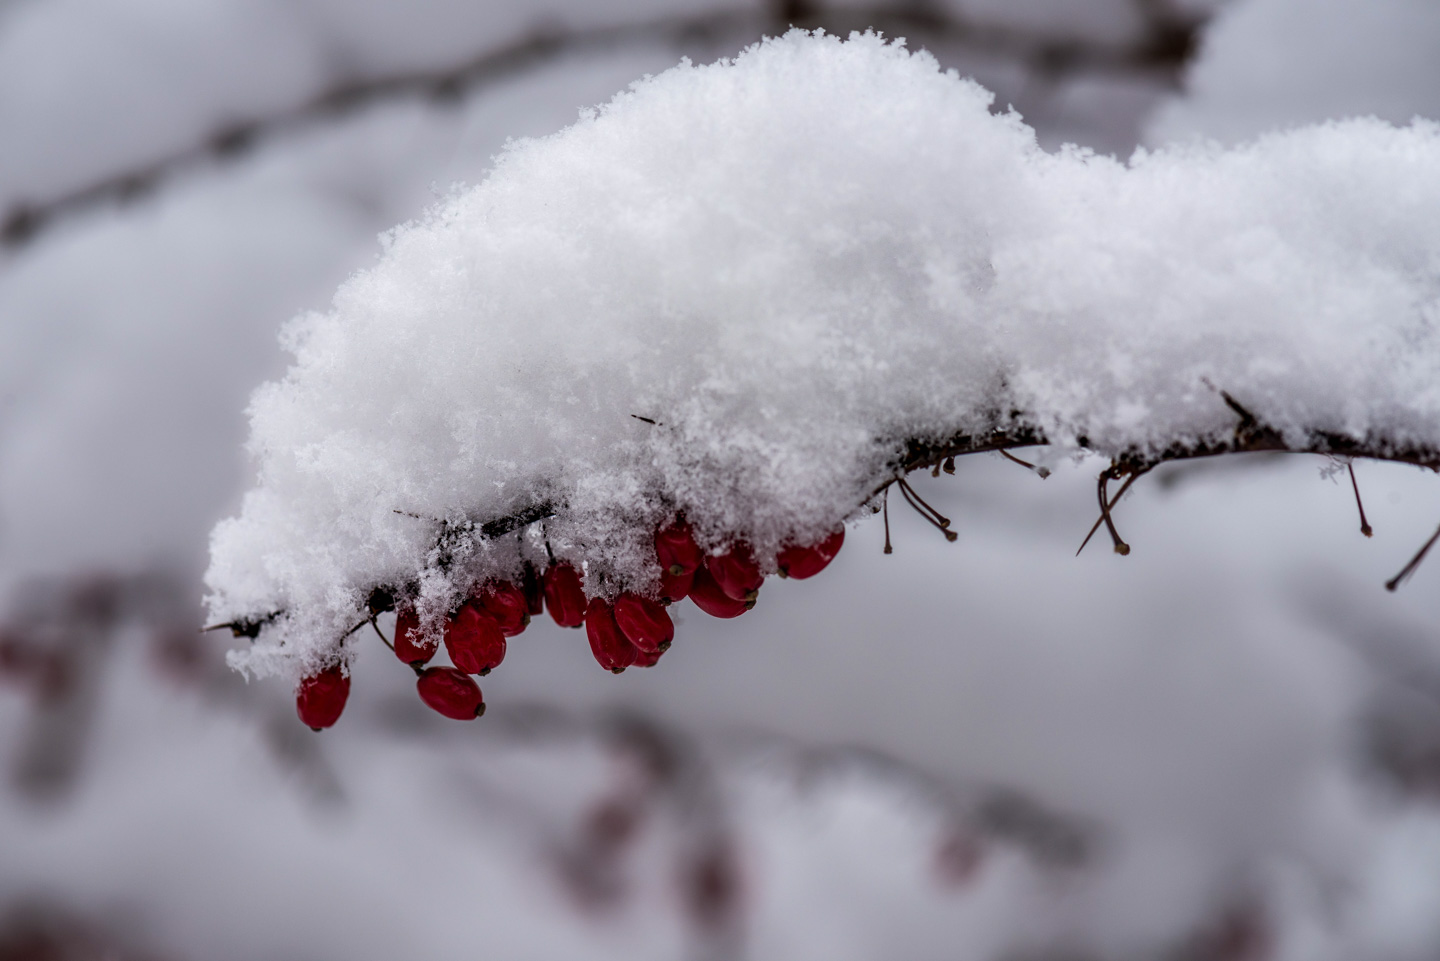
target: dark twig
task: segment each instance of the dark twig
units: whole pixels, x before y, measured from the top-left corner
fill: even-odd
[[[1149,467],[1130,474],[1115,495],[1109,502],[1109,511],[1113,509],[1135,481],[1149,471]],[[1076,556],[1080,554],[1093,536],[1097,531],[1108,515],[1108,510],[1104,510],[1090,530],[1077,551]]]
[[[942,515],[934,508],[922,499],[903,478],[898,478],[897,482],[903,495],[912,508],[930,523],[942,532],[948,541],[953,542],[957,539],[958,535],[949,529],[950,520]]]
[[[1367,538],[1373,536],[1373,530],[1367,521],[1352,463],[1347,463],[1347,468],[1352,484],[1360,520],[1360,532]]]
[[[653,426],[660,426],[656,420],[632,413],[628,416],[637,420]]]
[[[888,555],[893,553],[891,541],[889,520],[888,515],[888,499],[889,485],[887,484],[883,490],[882,511],[885,534],[885,541],[883,553]]]
[[[1113,522],[1108,504],[1107,491],[1108,482],[1116,472],[1113,465],[1100,474],[1097,486],[1097,494],[1102,518],[1112,538],[1115,553],[1125,556],[1130,553],[1130,547],[1120,537]]]
[[[380,630],[376,618],[372,616],[369,621],[376,634],[385,645],[394,653],[395,648],[392,642],[386,638],[384,634]]]
[[[1386,582],[1385,586],[1388,591],[1394,592],[1399,585],[1409,578],[1418,567],[1427,553],[1440,537],[1440,527],[1435,532],[1411,560],[1395,577]]]

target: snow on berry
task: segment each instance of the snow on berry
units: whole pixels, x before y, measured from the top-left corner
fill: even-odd
[[[414,667],[422,666],[430,661],[438,650],[438,642],[433,638],[427,639],[421,632],[421,625],[413,608],[402,607],[397,613],[393,644],[396,656],[402,661]]]
[[[379,262],[344,282],[329,310],[297,317],[283,336],[296,361],[282,380],[259,388],[249,409],[258,484],[213,535],[208,604],[215,621],[257,626],[258,641],[234,660],[255,672],[314,673],[343,654],[369,591],[382,585],[410,598],[429,626],[482,585],[521,578],[526,564],[570,563],[595,597],[658,593],[657,536],[683,518],[706,555],[748,544],[764,574],[785,546],[820,543],[865,506],[915,448],[1022,427],[1058,446],[1140,458],[1235,437],[1237,403],[1286,443],[1349,438],[1380,451],[1440,448],[1440,127],[1357,120],[1286,131],[1233,149],[1194,143],[1115,160],[1072,147],[1048,154],[1017,114],[992,110],[992,95],[923,55],[868,34],[844,40],[796,31],[709,66],[685,63],[641,82],[555,136],[512,143],[487,179],[385,235]],[[712,581],[697,570],[694,596],[717,610]]]
[[[763,582],[764,576],[748,545],[740,544],[722,554],[709,556],[705,560],[705,567],[725,594],[735,600],[741,601],[754,600]]]

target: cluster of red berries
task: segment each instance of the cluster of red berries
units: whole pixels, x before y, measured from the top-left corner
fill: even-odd
[[[424,703],[446,717],[465,721],[482,715],[486,707],[479,687],[471,675],[485,676],[504,661],[508,639],[522,632],[532,619],[547,609],[558,626],[586,629],[592,653],[601,666],[617,674],[629,667],[653,667],[673,642],[674,625],[665,607],[688,597],[706,614],[731,619],[754,607],[764,576],[748,545],[740,544],[725,554],[706,556],[697,544],[690,526],[682,520],[656,533],[654,541],[661,574],[656,598],[625,591],[613,601],[585,596],[581,575],[569,562],[557,562],[541,574],[529,568],[521,586],[506,581],[485,587],[449,616],[441,637],[454,667],[425,667],[438,651],[439,641],[425,642],[413,607],[398,608],[393,649],[397,657],[417,671],[417,692]],[[302,722],[317,730],[334,725],[348,698],[350,680],[338,665],[304,679],[297,693],[297,709]],[[838,553],[844,541],[843,528],[816,545],[786,547],[775,558],[780,575],[803,580],[822,571]]]

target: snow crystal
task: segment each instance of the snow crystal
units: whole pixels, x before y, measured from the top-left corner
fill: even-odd
[[[651,531],[682,513],[710,551],[746,540],[765,564],[785,542],[811,542],[861,512],[910,439],[933,441],[993,428],[1015,410],[1052,440],[1119,454],[1230,434],[1236,418],[1215,391],[1222,388],[1292,440],[1319,429],[1396,444],[1440,446],[1440,128],[1355,121],[1297,130],[1231,150],[1201,144],[1136,155],[1128,164],[1073,148],[1046,154],[1017,115],[994,112],[986,90],[871,34],[839,39],[796,31],[712,66],[682,65],[637,84],[560,134],[511,145],[487,180],[387,234],[379,263],[343,284],[330,311],[297,317],[285,338],[297,361],[283,381],[262,386],[250,407],[259,484],[212,536],[211,612],[218,621],[284,612],[240,662],[253,670],[300,672],[332,658],[372,587],[387,584],[415,594],[430,625],[476,584],[554,554],[584,565],[592,594],[654,586]],[[466,527],[533,510],[554,515],[520,530],[482,538]]]

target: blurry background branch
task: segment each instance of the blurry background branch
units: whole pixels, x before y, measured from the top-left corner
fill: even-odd
[[[930,47],[945,60],[947,53],[978,53],[1025,69],[1040,84],[1053,84],[1079,76],[1130,76],[1162,88],[1176,88],[1183,69],[1194,54],[1207,16],[1198,9],[1184,9],[1167,0],[1132,0],[1141,28],[1125,39],[1093,37],[1049,29],[990,21],[922,0],[888,4],[835,7],[806,0],[776,0],[769,10],[721,10],[684,13],[633,22],[587,27],[541,26],[511,44],[483,51],[459,65],[346,79],[308,100],[278,111],[218,125],[194,145],[49,196],[14,200],[0,222],[0,246],[21,247],[61,220],[107,204],[124,204],[163,188],[167,180],[184,170],[241,156],[271,138],[330,122],[381,101],[417,98],[443,106],[484,87],[564,56],[660,42],[686,52],[733,50],[764,35],[775,35],[793,26],[844,36],[855,30],[874,29],[890,37],[906,37],[911,48]]]

